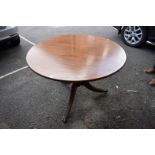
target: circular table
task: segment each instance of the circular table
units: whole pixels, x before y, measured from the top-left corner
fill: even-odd
[[[70,112],[73,102],[76,91],[78,86],[84,86],[89,89],[93,91],[100,92],[107,92],[107,90],[97,88],[91,85],[89,82],[92,81],[107,77],[115,73],[121,69],[124,65],[126,61],[126,56],[125,52],[121,46],[110,40],[105,38],[82,34],[75,34],[71,35],[65,35],[59,36],[45,40],[37,44],[31,48],[27,55],[26,59],[29,66],[34,72],[44,77],[55,80],[72,83],[71,91],[66,111],[62,121],[66,122]]]

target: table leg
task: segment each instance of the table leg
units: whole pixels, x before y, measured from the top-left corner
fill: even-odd
[[[77,83],[73,83],[72,85],[70,94],[68,103],[66,111],[64,116],[62,120],[65,124],[67,121],[67,119],[71,110],[72,105],[73,103],[77,88],[79,85]]]
[[[103,92],[107,93],[108,91],[109,90],[97,88],[92,85],[88,82],[84,82],[82,85],[89,89],[89,90],[97,92]]]
[[[98,88],[95,87],[88,82],[73,82],[70,93],[68,104],[66,109],[65,114],[63,117],[62,121],[65,123],[67,122],[67,119],[71,110],[74,99],[76,92],[77,88],[80,86],[84,86],[90,90],[97,92],[103,92],[107,93],[109,91],[107,90],[106,90]]]

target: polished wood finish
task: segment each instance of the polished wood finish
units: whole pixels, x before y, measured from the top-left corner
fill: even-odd
[[[44,77],[52,79],[62,81],[60,82],[72,83],[72,85],[69,99],[65,114],[63,120],[65,122],[66,122],[70,112],[76,92],[77,88],[80,86],[84,86],[89,89],[96,92],[102,92],[106,93],[107,90],[97,88],[91,85],[89,81],[97,80],[98,79],[107,77],[115,73],[122,68],[126,61],[126,55],[123,49],[117,44],[109,39],[82,34],[76,34],[74,35],[65,35],[45,40],[32,47],[28,53],[26,59],[28,64],[33,71]]]
[[[26,57],[28,64],[31,68],[33,70],[37,73],[43,76],[53,79],[57,80],[70,81],[80,81],[95,80],[101,78],[106,77],[114,73],[120,69],[124,64],[126,60],[126,55],[123,49],[118,45],[111,40],[100,37],[96,37],[88,35],[65,35],[43,41],[31,48]]]

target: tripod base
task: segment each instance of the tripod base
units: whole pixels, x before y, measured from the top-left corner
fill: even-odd
[[[67,121],[67,119],[71,110],[73,103],[76,92],[78,87],[80,86],[84,86],[88,89],[92,91],[102,93],[102,92],[107,93],[108,91],[108,90],[97,88],[92,85],[88,82],[73,82],[71,88],[69,99],[67,107],[64,115],[62,120],[65,124]]]

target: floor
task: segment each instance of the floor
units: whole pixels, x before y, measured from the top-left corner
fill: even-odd
[[[84,129],[91,128],[95,129],[112,128],[116,129],[121,128],[121,129],[132,128],[155,128],[155,88],[148,85],[149,80],[153,79],[153,75],[147,75],[143,72],[144,68],[152,67],[155,60],[155,46],[147,45],[141,48],[132,48],[124,45],[116,30],[112,27],[101,26],[97,27],[86,26],[84,27],[76,26],[78,27],[54,27],[50,26],[48,27],[19,27],[19,33],[21,36],[21,42],[20,46],[14,47],[8,47],[0,48],[0,128],[23,129],[29,129],[33,128],[42,129]],[[70,89],[70,86],[38,76],[29,69],[26,62],[25,57],[29,49],[35,44],[44,39],[64,34],[72,34],[74,33],[85,33],[109,38],[122,46],[126,52],[127,56],[127,62],[124,68],[119,72],[111,77],[94,82],[92,82],[95,86],[108,88],[109,92],[107,95],[95,93],[81,87],[78,90],[68,123],[64,124],[61,120],[67,101]]]

